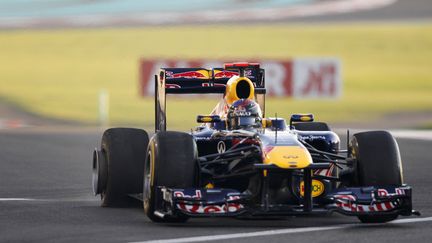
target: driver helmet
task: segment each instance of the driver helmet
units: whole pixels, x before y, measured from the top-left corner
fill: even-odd
[[[237,129],[260,128],[262,127],[262,113],[259,105],[254,101],[250,99],[239,99],[232,104],[229,109],[227,115],[227,124],[229,129],[233,130]]]

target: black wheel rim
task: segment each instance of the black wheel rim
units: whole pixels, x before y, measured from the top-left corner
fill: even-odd
[[[94,196],[100,193],[99,178],[99,165],[98,156],[98,152],[96,149],[93,153],[93,162],[92,179],[92,184]]]

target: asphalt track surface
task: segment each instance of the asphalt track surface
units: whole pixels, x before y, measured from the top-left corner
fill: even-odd
[[[186,237],[206,236],[202,238],[188,238],[183,241],[199,240],[208,241],[210,236],[222,236],[222,242],[259,242],[263,241],[274,242],[328,242],[332,241],[349,242],[430,242],[432,223],[432,199],[431,192],[432,178],[430,174],[432,163],[429,153],[432,146],[432,140],[398,139],[404,165],[405,182],[413,187],[413,206],[422,213],[422,217],[409,217],[407,220],[425,218],[424,222],[409,222],[401,221],[397,224],[361,225],[356,218],[335,214],[328,217],[287,217],[282,219],[262,220],[245,220],[208,218],[204,219],[191,219],[187,224],[154,224],[145,217],[139,204],[135,207],[125,208],[103,208],[99,206],[99,200],[91,194],[91,154],[94,147],[99,145],[102,131],[95,129],[36,129],[0,130],[0,242],[130,242],[167,239],[172,239],[176,242]],[[233,234],[239,234],[237,238],[233,239]],[[263,237],[263,231],[268,232]]]

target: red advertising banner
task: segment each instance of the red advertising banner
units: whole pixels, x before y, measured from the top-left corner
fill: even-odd
[[[296,98],[336,98],[341,95],[342,85],[340,74],[340,63],[338,59],[332,58],[297,58],[285,60],[264,60],[258,61],[265,70],[267,95],[272,96],[290,96]],[[166,60],[158,59],[140,59],[139,70],[140,94],[143,96],[154,96],[154,75],[158,73],[160,68],[165,67],[180,67],[184,68],[199,67],[205,68],[222,67],[224,62],[219,60],[180,60],[170,59]]]

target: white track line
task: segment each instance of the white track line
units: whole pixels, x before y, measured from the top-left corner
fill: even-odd
[[[396,138],[411,139],[428,141],[432,141],[432,130],[414,130],[402,129],[398,129],[396,130],[387,130]],[[349,129],[351,135],[360,132],[378,130],[384,130],[382,129]],[[346,129],[335,129],[334,131],[343,137],[346,133]]]
[[[39,199],[24,198],[0,198],[0,201],[36,201]]]
[[[97,198],[91,199],[93,198],[82,197],[84,198],[69,198],[49,199],[45,199],[25,198],[0,198],[0,202],[54,202],[52,203],[61,202],[99,202],[99,199]]]
[[[397,138],[407,138],[412,139],[423,140],[432,141],[432,130],[392,130],[394,131],[390,131],[392,135],[396,137]]]
[[[288,229],[274,230],[253,232],[247,233],[240,233],[220,235],[213,235],[183,238],[167,239],[146,241],[134,242],[135,243],[166,243],[189,242],[200,242],[204,241],[227,240],[241,238],[257,237],[277,235],[286,234],[301,233],[319,231],[335,230],[353,227],[358,227],[376,225],[378,224],[366,224],[357,223],[353,224],[346,224],[330,226],[298,228]],[[394,224],[415,223],[419,222],[432,221],[432,217],[428,217],[424,218],[409,218],[397,220],[387,223],[388,224]],[[382,223],[377,225],[383,225]]]

